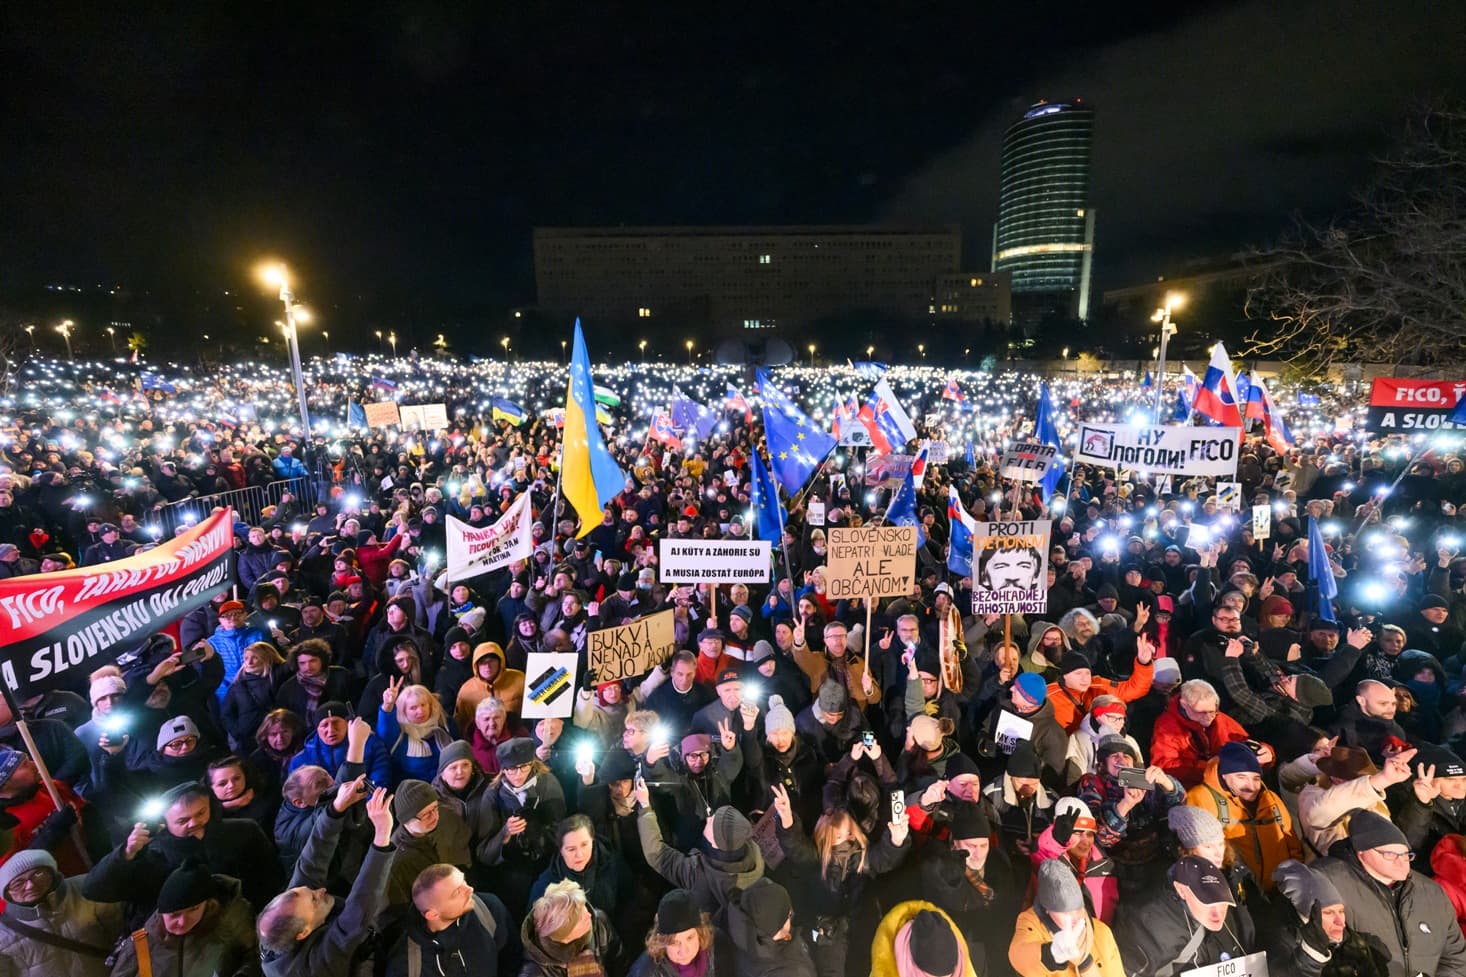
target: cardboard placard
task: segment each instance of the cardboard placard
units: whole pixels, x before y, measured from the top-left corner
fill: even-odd
[[[770,541],[744,540],[664,539],[658,541],[659,581],[670,584],[727,583],[768,583],[771,576],[771,545]]]
[[[1272,508],[1270,504],[1259,504],[1253,506],[1251,515],[1254,540],[1262,540],[1270,538],[1272,515]]]
[[[1046,574],[1051,527],[1050,520],[977,523],[973,541],[973,571],[972,612],[979,616],[1008,613],[1032,614],[1046,612],[1048,592]]]
[[[642,675],[651,668],[660,664],[676,650],[674,611],[669,609],[618,627],[588,632],[586,646],[588,668],[596,672],[597,681],[603,683]]]
[[[393,401],[384,401],[364,404],[363,408],[366,420],[368,426],[373,428],[393,426],[399,423],[400,418],[398,405]]]
[[[572,715],[577,679],[578,657],[575,653],[529,653],[526,657],[524,694],[521,707],[521,717],[526,718],[568,718]]]
[[[861,528],[831,527],[828,531],[828,556],[826,572],[827,596],[832,600],[859,597],[874,599],[909,595],[914,583],[917,531],[915,526],[874,526]]]

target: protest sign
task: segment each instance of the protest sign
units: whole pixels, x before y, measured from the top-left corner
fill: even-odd
[[[871,448],[872,442],[869,433],[863,425],[853,420],[842,425],[840,438],[838,444],[842,446]]]
[[[450,427],[445,403],[421,405],[423,425],[424,430],[437,431]]]
[[[886,454],[867,458],[865,465],[865,481],[868,486],[874,486],[884,483],[900,483],[911,471],[916,458],[911,454]]]
[[[658,541],[659,581],[671,584],[768,583],[771,571],[771,545],[769,541],[745,540],[663,539]]]
[[[398,424],[400,419],[398,405],[392,401],[369,403],[363,405],[366,422],[369,427],[386,427]]]
[[[1373,379],[1364,430],[1368,433],[1392,433],[1435,430],[1439,429],[1456,430],[1463,426],[1450,422],[1449,416],[1466,393],[1466,381],[1439,381],[1380,377]]]
[[[1182,971],[1178,977],[1269,977],[1266,951],[1258,951],[1247,955]]]
[[[1006,710],[1001,710],[994,730],[996,743],[1005,755],[1011,755],[1018,742],[1031,739],[1034,723]]]
[[[1000,461],[1000,473],[1001,477],[1027,482],[1040,482],[1058,462],[1056,447],[1035,442],[1017,442],[1004,452]]]
[[[0,677],[11,692],[22,698],[84,682],[87,675],[135,647],[232,585],[233,515],[227,508],[211,515],[183,534],[149,550],[114,562],[42,574],[25,575],[0,581],[0,629],[4,632]]]
[[[522,718],[569,718],[572,714],[576,686],[578,656],[573,653],[528,653],[524,672],[526,679],[521,711]]]
[[[828,557],[826,567],[826,595],[830,600],[858,597],[875,598],[909,595],[914,582],[917,533],[915,526],[890,526],[854,527],[832,527],[828,529]]]
[[[941,440],[926,441],[929,451],[928,460],[930,464],[939,465],[948,463],[950,455],[950,447],[947,441]]]
[[[1241,484],[1236,481],[1217,481],[1216,489],[1218,508],[1234,511],[1240,511],[1241,497]]]
[[[973,573],[972,612],[976,615],[1015,613],[1029,614],[1045,612],[1047,605],[1047,587],[1046,572],[1051,525],[1049,520],[1014,522],[979,522],[973,538]]]
[[[1141,470],[1150,474],[1169,474],[1232,477],[1236,472],[1241,429],[1236,427],[1205,427],[1098,424],[1081,423],[1079,427],[1078,461],[1116,469]]]
[[[819,499],[810,499],[806,506],[806,521],[809,526],[816,527],[821,527],[825,526],[826,508],[825,503]]]
[[[674,611],[669,609],[618,627],[588,632],[586,644],[588,668],[595,671],[597,681],[602,683],[640,676],[652,667],[660,664],[676,650]]]
[[[1255,540],[1262,540],[1270,538],[1272,509],[1270,504],[1259,504],[1253,506],[1251,515],[1253,536]]]
[[[447,560],[447,580],[459,580],[485,573],[519,560],[529,558],[533,549],[532,527],[534,522],[531,511],[529,493],[525,491],[493,525],[475,528],[451,515],[446,518]]]

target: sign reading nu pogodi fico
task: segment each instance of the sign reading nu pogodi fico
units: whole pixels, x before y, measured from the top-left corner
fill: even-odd
[[[1077,461],[1122,470],[1139,470],[1151,474],[1218,476],[1233,476],[1236,472],[1241,429],[1236,427],[1200,427],[1080,424]]]

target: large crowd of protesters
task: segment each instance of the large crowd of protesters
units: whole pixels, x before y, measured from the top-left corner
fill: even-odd
[[[997,476],[1001,447],[1032,429],[1036,376],[894,367],[885,376],[948,460],[929,466],[918,494],[924,538],[912,592],[870,606],[826,594],[827,530],[879,521],[892,486],[866,482],[867,450],[839,448],[789,506],[769,585],[667,586],[658,580],[658,539],[753,537],[749,461],[762,440],[753,385],[737,370],[629,366],[595,371],[619,396],[606,432],[627,484],[602,513],[575,514],[556,488],[564,366],[337,358],[311,365],[307,399],[330,420],[303,437],[286,375],[253,363],[198,377],[164,369],[139,390],[115,364],[39,363],[0,407],[0,580],[112,562],[188,527],[164,516],[192,499],[203,513],[251,486],[290,485],[236,525],[235,586],[76,685],[19,702],[27,729],[1,704],[0,976],[535,977],[920,977],[1173,975],[1262,952],[1272,975],[1466,975],[1466,722],[1462,686],[1466,567],[1456,534],[1466,475],[1456,444],[1380,438],[1355,431],[1356,401],[1332,391],[1290,418],[1299,442],[1282,454],[1250,435],[1240,453],[1241,512],[1221,505],[1211,481],[1071,466],[1053,499]],[[1045,613],[973,616],[970,575],[949,568],[949,485],[977,520],[1053,518]],[[536,521],[530,559],[439,587],[448,517],[487,527],[526,492]],[[604,682],[586,662],[587,634],[671,608],[678,650],[640,676]],[[1125,419],[1151,400],[1131,379],[1095,376],[1052,381],[1060,422]],[[548,650],[580,655],[571,717],[524,720],[527,655]],[[348,402],[384,398],[445,403],[451,426],[431,432],[347,428]],[[851,371],[780,369],[774,381],[818,419],[867,383]],[[677,449],[647,438],[648,418],[677,392],[711,406],[717,427]],[[522,404],[526,419],[493,419],[494,397]],[[1268,538],[1254,538],[1253,506],[1270,507]],[[1321,526],[1325,553],[1309,552],[1309,517]],[[1335,578],[1337,598],[1321,601],[1318,573]],[[729,381],[754,407],[728,409]],[[964,401],[939,395],[955,377]]]

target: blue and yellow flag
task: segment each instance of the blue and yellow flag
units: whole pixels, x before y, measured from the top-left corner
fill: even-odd
[[[491,418],[494,422],[505,421],[514,426],[518,426],[524,423],[528,416],[527,411],[518,404],[504,398],[496,397],[492,399],[492,411]]]
[[[577,318],[575,325],[573,351],[570,367],[564,420],[562,458],[562,489],[564,496],[576,510],[581,522],[576,538],[585,536],[599,525],[604,507],[625,488],[626,478],[606,447],[595,421],[595,404],[589,359],[580,322]]]

